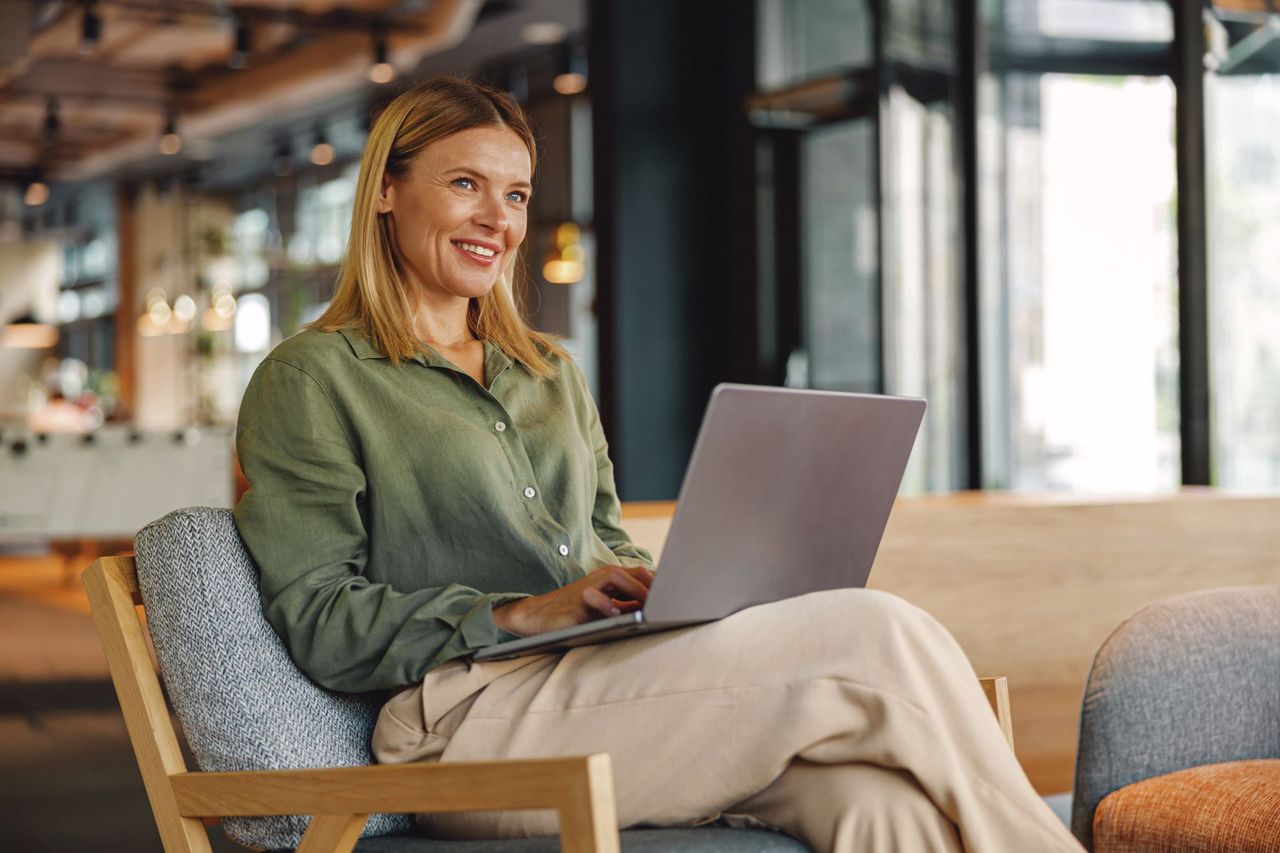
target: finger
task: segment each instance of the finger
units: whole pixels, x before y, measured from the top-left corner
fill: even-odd
[[[618,599],[612,599],[613,606],[625,613],[630,612],[634,612],[641,609],[643,605],[637,601],[626,601]]]
[[[647,588],[651,587],[655,574],[653,571],[645,567],[620,567],[632,577],[641,583]]]
[[[647,596],[648,590],[647,586],[634,578],[624,569],[618,566],[611,566],[605,574],[606,581],[602,586],[615,597],[640,601],[644,601]]]
[[[612,599],[598,588],[592,587],[586,587],[583,592],[582,601],[593,618],[621,615],[621,609],[615,606]]]

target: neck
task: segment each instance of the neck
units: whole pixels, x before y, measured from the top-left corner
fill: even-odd
[[[448,348],[458,347],[477,339],[470,328],[468,320],[469,300],[456,298],[441,304],[429,304],[425,299],[418,305],[413,318],[413,328],[415,336],[423,342],[437,347]]]

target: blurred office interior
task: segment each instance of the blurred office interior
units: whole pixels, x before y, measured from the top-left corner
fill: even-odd
[[[900,492],[925,507],[959,494],[1064,503],[1177,502],[1187,494],[1275,495],[1280,487],[1280,9],[1268,0],[135,0],[17,0],[0,4],[0,616],[0,765],[0,849],[160,849],[75,576],[94,555],[125,550],[139,526],[183,505],[231,506],[241,489],[232,446],[239,398],[260,359],[325,308],[345,246],[360,154],[371,119],[398,91],[434,73],[468,73],[509,90],[531,113],[541,151],[524,252],[526,311],[536,327],[563,336],[598,398],[624,502],[674,501],[710,389],[722,381],[926,397],[930,408]],[[1037,785],[1048,795],[1069,790],[1069,753]],[[1054,699],[1059,719],[1078,713],[1078,685]],[[1274,582],[1280,571],[1270,550],[1249,569]]]

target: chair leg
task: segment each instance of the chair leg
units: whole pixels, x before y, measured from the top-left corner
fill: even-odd
[[[562,853],[619,853],[619,838],[610,759],[606,753],[588,757],[587,773],[578,777],[569,788],[558,810]]]
[[[365,826],[368,815],[358,814],[331,814],[313,816],[295,853],[351,853]]]

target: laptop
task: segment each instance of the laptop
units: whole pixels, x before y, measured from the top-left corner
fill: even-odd
[[[745,608],[822,590],[865,586],[927,406],[923,399],[729,384],[721,384],[713,390],[683,482],[664,550],[643,609],[485,647],[473,655],[479,662],[555,651],[718,620]]]

